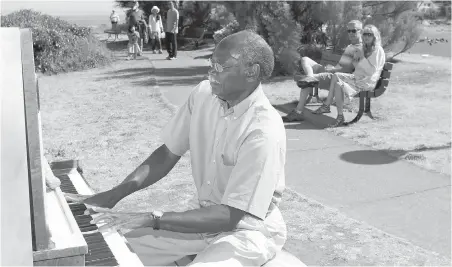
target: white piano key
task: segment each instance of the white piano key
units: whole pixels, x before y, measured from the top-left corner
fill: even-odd
[[[109,232],[103,232],[102,234],[105,240],[120,266],[128,267],[129,266],[139,267],[144,266],[136,254],[131,252],[129,248],[126,244],[124,238],[116,231],[111,231]],[[94,194],[90,187],[86,184],[84,180],[76,170],[72,170],[68,175],[74,186],[79,194],[90,195]],[[97,223],[98,227],[102,225]]]

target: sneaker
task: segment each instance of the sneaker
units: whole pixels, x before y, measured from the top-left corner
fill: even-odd
[[[318,114],[329,113],[331,112],[330,107],[329,105],[323,104],[320,107],[314,111],[313,110],[313,114],[317,114],[318,116]]]
[[[153,54],[156,54],[158,52],[155,50],[153,50]]]
[[[162,54],[163,53],[162,50],[158,50],[160,51],[157,53]]]
[[[167,60],[171,60],[172,58],[169,56],[166,57]]]
[[[313,87],[318,84],[319,81],[315,78],[311,76],[306,76],[297,81],[297,86],[301,88],[306,88]]]
[[[304,121],[305,119],[303,114],[304,113],[295,109],[290,112],[290,113],[285,116],[282,117],[283,122],[291,122]]]

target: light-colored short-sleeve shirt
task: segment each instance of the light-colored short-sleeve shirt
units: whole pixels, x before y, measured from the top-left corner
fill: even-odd
[[[375,88],[376,84],[380,77],[381,72],[383,69],[385,62],[385,54],[384,49],[380,46],[376,46],[375,49],[369,57],[365,58],[365,57],[361,59],[355,69],[354,73],[357,87],[363,90],[371,90]]]
[[[169,122],[161,134],[165,144],[172,153],[180,156],[190,149],[192,172],[201,206],[224,204],[244,211],[251,215],[259,220],[265,220],[268,214],[277,207],[285,187],[285,168],[286,140],[285,129],[280,115],[272,106],[260,86],[247,98],[233,107],[228,108],[226,103],[212,94],[210,83],[206,80],[197,85],[184,105],[180,107],[176,114]],[[282,217],[278,217],[270,227],[277,231],[286,229]],[[249,220],[241,225],[252,228],[257,223]]]

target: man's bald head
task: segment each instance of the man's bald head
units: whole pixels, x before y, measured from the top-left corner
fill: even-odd
[[[245,30],[228,36],[221,40],[216,49],[220,51],[228,51],[229,55],[243,64],[249,65],[258,64],[260,67],[260,74],[261,78],[267,78],[271,76],[274,66],[274,55],[271,48],[261,36],[251,31]]]

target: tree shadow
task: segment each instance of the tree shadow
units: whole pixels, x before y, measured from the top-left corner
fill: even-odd
[[[194,88],[197,84],[206,79],[203,78],[205,77],[200,76],[196,76],[194,77],[187,77],[175,79],[167,79],[163,80],[161,79],[157,80],[156,78],[151,78],[146,80],[142,80],[133,82],[134,84],[142,86],[155,86],[155,85],[167,87],[170,91],[172,89],[171,86],[190,86]]]
[[[101,81],[117,79],[133,79],[147,77],[153,78],[155,71],[155,69],[151,67],[146,67],[148,68],[132,68],[124,69],[113,71],[108,72],[104,74],[105,76],[96,79],[96,81]]]
[[[414,149],[408,150],[392,150],[388,149],[376,150],[362,150],[346,152],[340,155],[340,159],[344,161],[356,164],[369,165],[380,165],[389,164],[397,161],[402,159],[413,160],[424,160],[425,158],[423,155],[413,154],[410,152],[418,152],[448,149],[452,148],[450,141],[447,145],[427,147],[423,145]]]
[[[205,54],[207,55],[197,56],[193,58],[195,59],[208,59],[213,55],[211,54]]]
[[[158,77],[170,77],[187,76],[187,77],[204,75],[207,76],[208,74],[209,66],[196,66],[198,67],[174,68],[164,68],[160,69],[156,68],[154,75]]]

